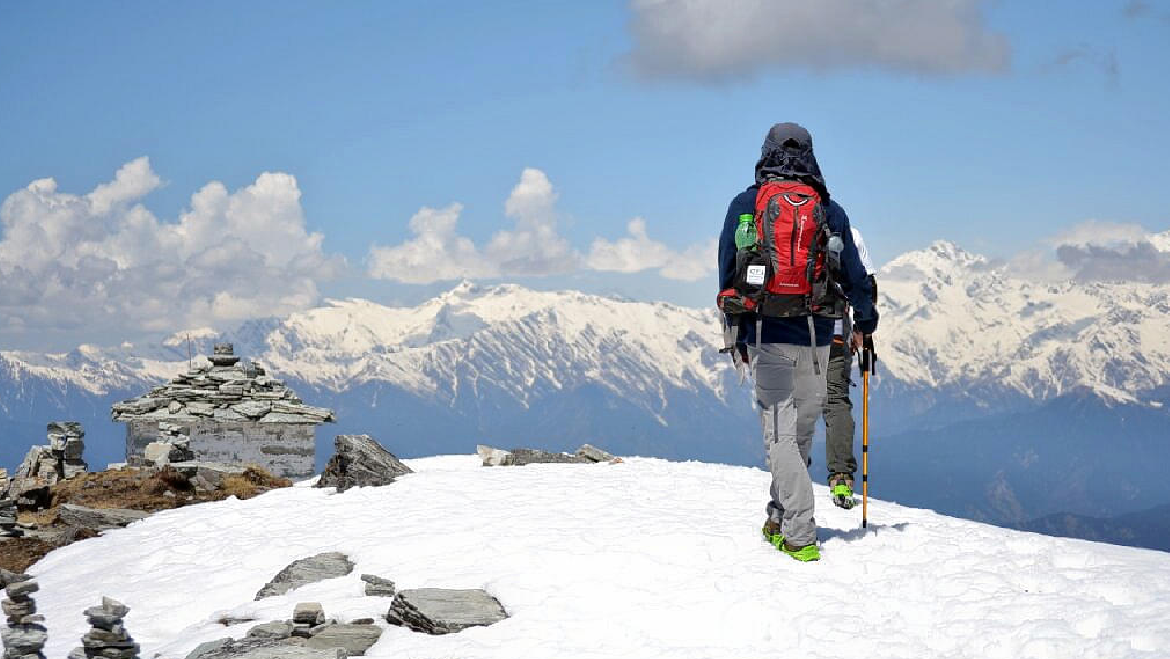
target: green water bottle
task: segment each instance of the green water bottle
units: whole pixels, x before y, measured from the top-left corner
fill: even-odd
[[[741,214],[739,217],[739,225],[735,232],[735,243],[738,251],[755,249],[757,241],[757,237],[754,214]]]

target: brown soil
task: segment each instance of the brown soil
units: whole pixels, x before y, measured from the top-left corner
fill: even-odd
[[[172,468],[151,471],[128,468],[82,474],[53,486],[51,490],[51,506],[43,510],[22,512],[19,516],[20,524],[35,524],[41,530],[63,528],[58,519],[58,507],[65,502],[92,508],[121,508],[153,512],[205,502],[223,500],[233,496],[246,500],[269,490],[293,485],[288,479],[277,477],[258,467],[250,466],[242,475],[225,477],[220,487],[214,491],[197,493],[188,478]],[[75,538],[56,544],[33,538],[21,538],[0,542],[0,568],[21,573],[53,550],[77,540],[96,536],[93,532],[81,531]]]

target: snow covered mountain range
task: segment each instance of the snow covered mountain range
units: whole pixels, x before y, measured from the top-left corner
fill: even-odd
[[[476,443],[566,448],[588,441],[624,453],[754,464],[761,458],[747,387],[739,385],[727,358],[718,354],[721,336],[715,311],[568,292],[539,292],[512,285],[483,286],[466,282],[416,307],[394,308],[359,299],[329,300],[323,306],[284,318],[253,321],[222,335],[207,329],[178,334],[151,345],[83,346],[63,355],[0,352],[0,427],[5,437],[0,464],[15,464],[29,444],[41,441],[45,421],[66,418],[84,422],[98,463],[119,458],[121,429],[108,422],[109,403],[135,395],[187,368],[189,336],[197,360],[218,340],[234,340],[237,353],[261,363],[312,404],[333,407],[341,421],[321,432],[366,431],[394,444],[408,456],[471,451]],[[920,506],[934,503],[914,497],[931,477],[953,482],[959,469],[978,469],[969,488],[991,503],[965,509],[969,491],[948,511],[1011,524],[1058,512],[1108,516],[1156,505],[1141,482],[1147,449],[1170,447],[1162,429],[1170,417],[1161,407],[1170,399],[1170,286],[1144,283],[1036,282],[1014,276],[1008,268],[943,241],[895,259],[880,270],[879,375],[874,381],[874,428],[890,446],[906,445],[906,455],[873,454],[876,468],[886,459],[900,486],[889,492]],[[1041,503],[1019,503],[1017,477],[1029,482],[1044,468],[1076,474],[1082,493]],[[1116,469],[1127,480],[1104,497],[1087,492],[1100,474],[1090,460],[1099,453],[1103,441],[1117,450]],[[1138,433],[1141,447],[1087,432],[1128,425]],[[984,459],[961,446],[997,427],[995,442],[986,442]],[[1025,470],[1016,476],[1004,464]],[[1075,444],[1085,455],[1067,453]]]

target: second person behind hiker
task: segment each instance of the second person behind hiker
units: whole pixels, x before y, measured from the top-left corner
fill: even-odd
[[[826,395],[826,370],[834,320],[844,307],[844,300],[834,299],[834,291],[842,291],[851,303],[855,328],[869,335],[877,328],[877,314],[870,297],[869,284],[855,246],[845,211],[830,195],[813,152],[811,135],[798,124],[780,123],[768,130],[755,171],[755,183],[731,200],[719,242],[720,308],[738,329],[734,350],[750,365],[771,480],[763,534],[776,548],[801,561],[819,560],[812,484],[807,470],[815,422],[821,414]],[[737,249],[735,237],[742,216],[754,217],[757,243],[749,248]]]

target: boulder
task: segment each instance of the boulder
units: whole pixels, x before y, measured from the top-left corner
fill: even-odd
[[[500,602],[483,590],[416,589],[402,591],[395,597],[387,614],[387,621],[392,624],[407,627],[415,631],[438,635],[458,632],[473,626],[485,626],[497,623],[507,618],[507,614]]]
[[[347,653],[341,648],[320,649],[291,644],[286,640],[249,638],[237,641],[231,639],[203,644],[187,655],[187,659],[345,659]]]
[[[370,625],[338,624],[326,627],[306,641],[305,647],[322,649],[333,648],[343,648],[349,656],[361,656],[378,641],[382,633],[382,629],[376,626]]]
[[[388,485],[401,475],[411,473],[411,469],[405,465],[369,435],[340,435],[335,438],[335,453],[330,460],[315,487],[335,487],[341,492],[351,487],[376,486]]]
[[[393,597],[396,593],[396,587],[394,582],[371,574],[361,574],[361,580],[366,583],[365,592],[365,596],[378,596]]]
[[[328,552],[295,561],[283,569],[256,594],[255,601],[272,596],[281,595],[307,584],[348,575],[352,572],[354,565],[345,554],[337,552]]]
[[[512,454],[508,451],[503,450],[484,445],[477,445],[477,452],[482,461],[483,466],[501,466],[511,464]]]
[[[615,459],[615,456],[590,444],[584,444],[576,451],[576,455],[595,463],[605,462],[609,462]]]
[[[247,637],[251,638],[282,639],[292,638],[293,626],[286,622],[272,622],[253,626],[247,633]]]
[[[123,527],[149,516],[148,512],[118,508],[100,509],[90,508],[73,504],[65,503],[58,508],[58,515],[61,521],[69,526],[97,531]]]
[[[307,602],[303,603],[298,603],[294,608],[292,623],[314,626],[323,624],[325,620],[325,614],[322,605],[316,602]]]

